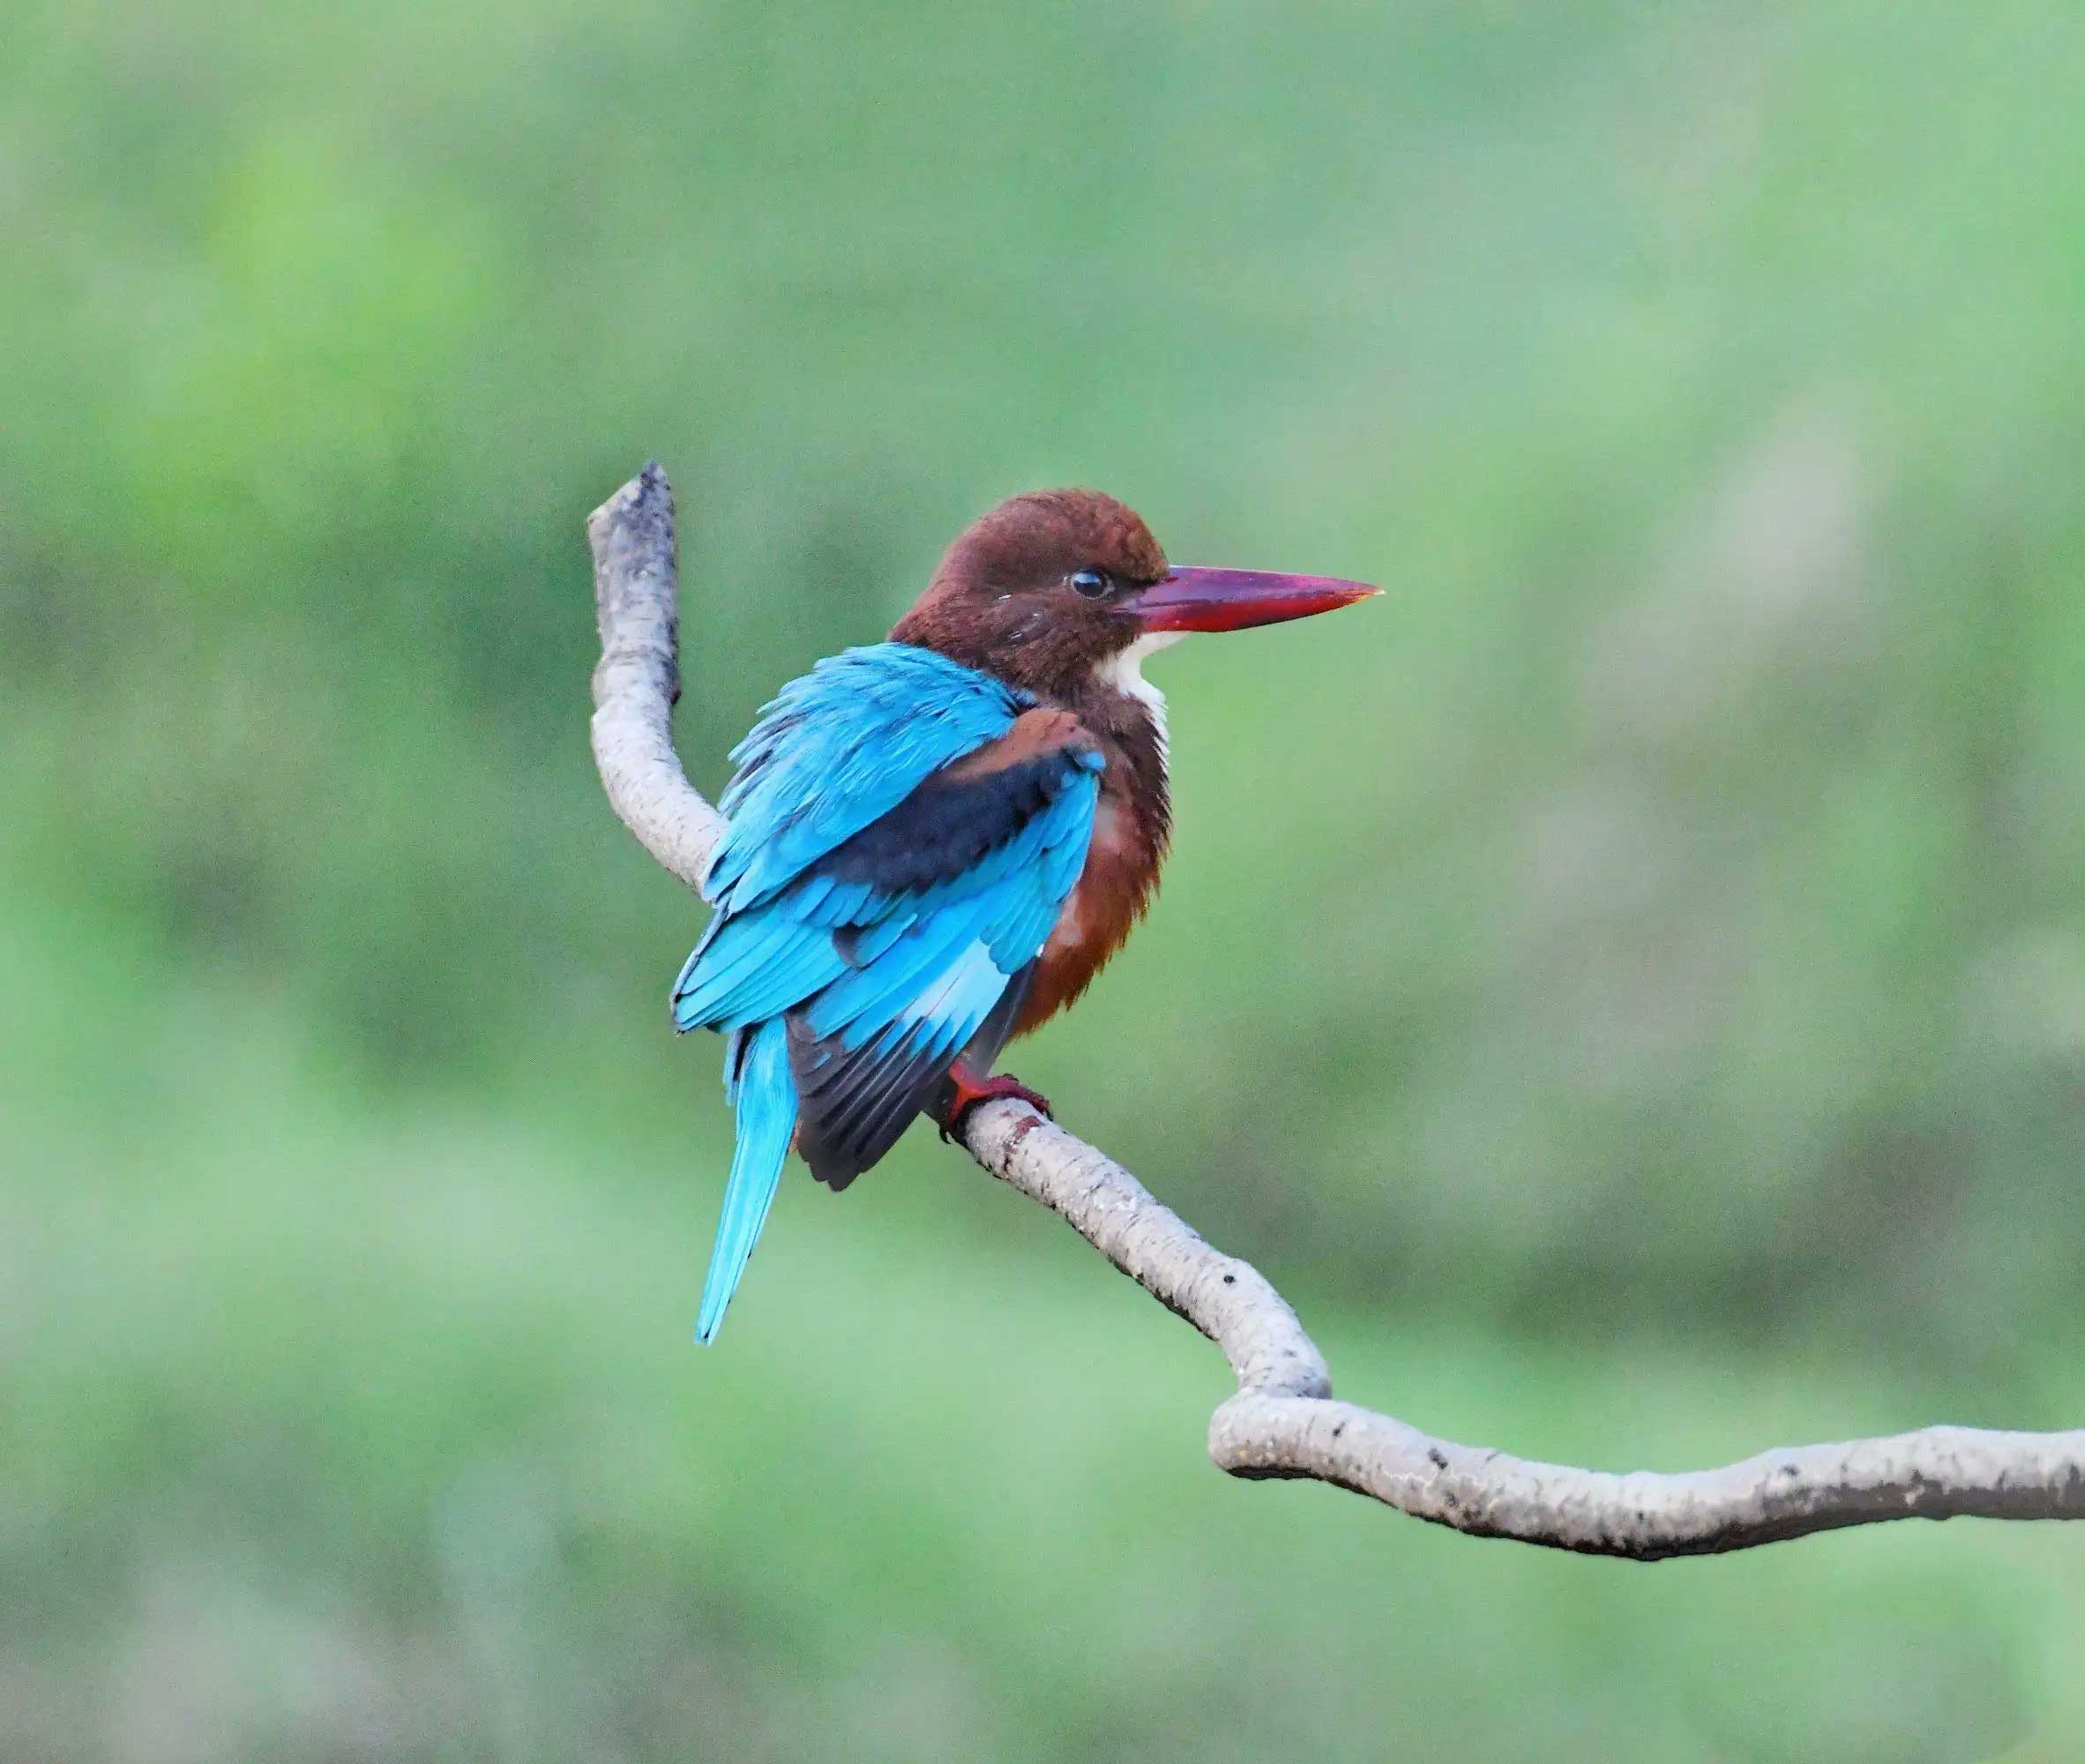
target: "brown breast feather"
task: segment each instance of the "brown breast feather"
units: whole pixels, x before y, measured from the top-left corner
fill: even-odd
[[[1170,816],[1161,739],[1145,707],[1110,694],[1112,701],[1080,706],[1085,726],[1094,732],[1107,759],[1094,830],[1085,866],[1042,953],[1013,1035],[1025,1035],[1076,1000],[1125,941],[1150,903],[1170,836]]]

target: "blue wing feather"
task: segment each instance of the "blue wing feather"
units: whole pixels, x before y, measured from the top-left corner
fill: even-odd
[[[889,643],[847,651],[782,689],[732,756],[741,767],[720,800],[730,823],[704,884],[718,914],[675,983],[672,1013],[680,1029],[709,1027],[733,1032],[732,1066],[760,1076],[752,1096],[738,1083],[740,1142],[703,1312],[703,1339],[717,1327],[771,1198],[770,1156],[777,1170],[792,1131],[817,1175],[838,1187],[877,1160],[917,1111],[952,1060],[981,1032],[1002,1041],[1035,959],[1079,876],[1091,837],[1102,756],[1087,745],[1035,752],[1017,765],[953,780],[942,770],[1007,733],[1033,699],[930,651]],[[785,1022],[788,1073],[776,1066]]]
[[[987,676],[923,648],[888,643],[847,650],[783,689],[732,756],[741,768],[720,802],[731,826],[712,861],[704,892],[720,908],[742,909],[769,895],[817,860],[895,807],[929,774],[1005,732],[1032,700]]]

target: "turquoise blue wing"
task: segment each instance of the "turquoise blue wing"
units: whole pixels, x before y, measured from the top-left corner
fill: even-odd
[[[935,771],[1002,735],[1034,700],[988,676],[922,647],[886,642],[829,657],[779,692],[730,756],[739,769],[719,802],[730,828],[712,860],[703,889],[707,899],[725,914],[751,908],[802,874],[811,863],[890,811]]]
[[[838,658],[783,691],[738,752],[744,767],[723,798],[733,829],[713,863],[708,889],[720,912],[674,988],[676,1025],[743,1033],[782,1018],[799,1107],[796,1143],[818,1177],[841,1187],[887,1151],[967,1046],[1005,1039],[1030,968],[1077,881],[1090,842],[1102,755],[1068,714],[1038,708],[989,677],[908,646],[883,645]]]

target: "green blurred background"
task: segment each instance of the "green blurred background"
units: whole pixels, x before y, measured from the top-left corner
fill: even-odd
[[[1370,577],[1388,597],[1334,621],[1188,646],[1158,667],[1172,698],[1178,842],[1158,912],[1087,1004],[1014,1064],[1216,1241],[1267,1270],[1327,1345],[1341,1392],[1455,1437],[1606,1467],[1690,1467],[1786,1442],[1947,1420],[2043,1429],[2085,1421],[2076,1182],[2085,1154],[2085,21],[2074,5],[1371,4],[904,7],[14,0],[0,62],[0,1755],[26,1760],[894,1759],[2066,1760],[2085,1754],[2085,1529],[1904,1525],[1650,1570],[1453,1537],[1318,1486],[1230,1484],[1201,1454],[1221,1359],[1043,1215],[921,1133],[844,1200],[792,1176],[718,1349],[688,1340],[729,1140],[714,1042],[668,1034],[663,994],[700,916],[609,817],[585,746],[593,634],[583,515],[651,454],[682,494],[690,690],[678,735],[700,783],[777,683],[890,622],[964,519],[1015,489],[1085,481],[1131,499],[1177,557]]]

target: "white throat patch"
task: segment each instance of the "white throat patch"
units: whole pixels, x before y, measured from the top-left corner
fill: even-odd
[[[1180,632],[1154,632],[1140,637],[1124,649],[1096,665],[1094,677],[1100,684],[1123,692],[1140,701],[1147,708],[1155,733],[1162,764],[1167,756],[1168,738],[1165,698],[1162,691],[1145,678],[1141,667],[1146,657],[1180,640],[1187,633]]]

